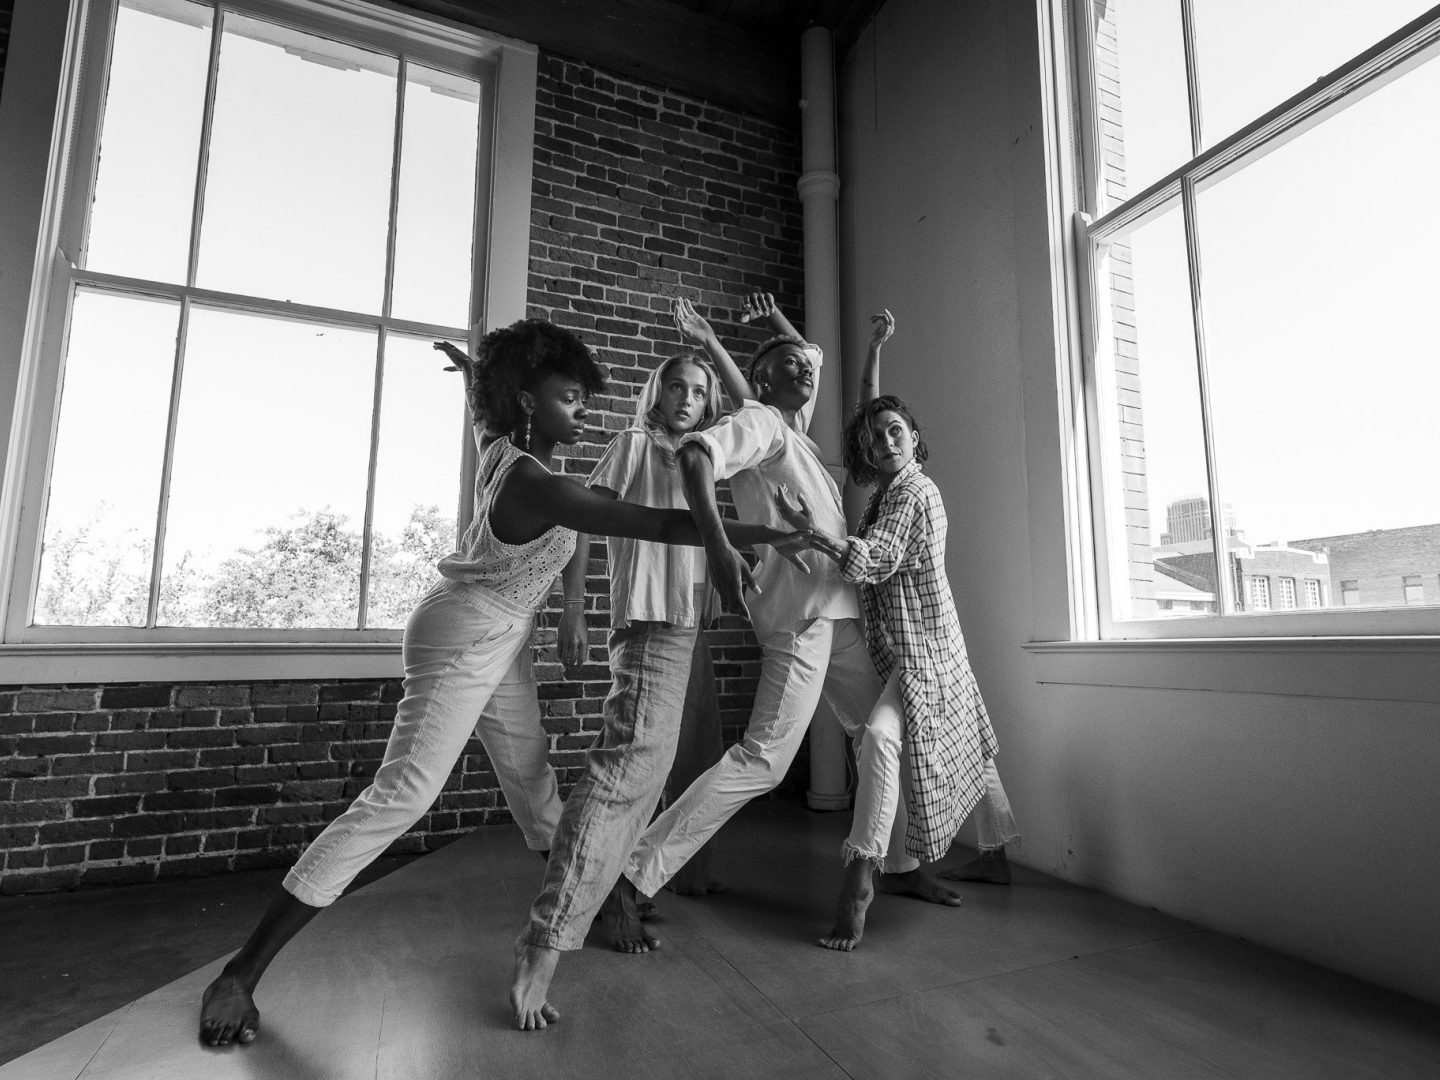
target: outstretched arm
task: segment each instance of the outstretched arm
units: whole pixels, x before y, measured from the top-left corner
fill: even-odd
[[[696,312],[690,301],[683,298],[676,298],[672,306],[672,317],[683,338],[702,347],[715,367],[723,386],[735,409],[755,396],[743,374],[722,344],[708,322]]]
[[[435,341],[432,346],[437,350],[442,351],[451,362],[444,370],[449,371],[459,371],[462,375],[466,404],[471,416],[473,432],[477,448],[482,448],[495,437],[488,432],[483,413],[480,409],[476,394],[476,363],[470,355],[447,341]]]
[[[880,352],[883,344],[894,333],[895,319],[888,309],[884,309],[881,313],[873,314],[870,318],[873,325],[865,361],[861,371],[859,389],[859,404],[866,404],[880,396],[879,373]]]

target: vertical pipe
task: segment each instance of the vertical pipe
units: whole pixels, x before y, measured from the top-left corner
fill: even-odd
[[[845,483],[840,463],[843,405],[839,297],[838,197],[840,182],[836,167],[834,58],[831,31],[817,25],[802,34],[802,173],[797,187],[803,205],[805,324],[806,337],[823,348],[825,363],[809,433],[821,449],[827,468],[839,487]],[[810,729],[810,780],[806,803],[815,810],[845,809],[849,802],[845,738],[836,718],[822,702]]]

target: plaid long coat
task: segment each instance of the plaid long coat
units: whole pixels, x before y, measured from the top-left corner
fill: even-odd
[[[907,853],[926,862],[941,858],[983,793],[983,766],[998,750],[991,723],[972,671],[944,566],[947,517],[937,487],[913,460],[885,487],[873,490],[858,536],[852,537],[841,571],[846,580],[859,584],[866,624],[867,644],[882,681],[898,669],[909,762]]]

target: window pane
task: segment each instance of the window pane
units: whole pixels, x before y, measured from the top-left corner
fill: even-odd
[[[410,64],[407,73],[392,312],[395,317],[454,327],[469,327],[480,89],[477,81]]]
[[[113,51],[101,131],[99,163],[89,224],[85,266],[96,271],[181,283],[186,281],[199,144],[211,40],[211,10],[183,0],[132,0],[121,5],[116,16]]]
[[[1360,4],[1335,0],[1193,0],[1204,143],[1208,146],[1233,133],[1427,11],[1433,0],[1368,0]],[[1127,11],[1138,0],[1128,0]]]
[[[1440,111],[1440,61],[1430,61],[1201,193],[1198,205],[1213,423],[1221,481],[1241,529],[1253,541],[1239,559],[1266,561],[1266,571],[1328,580],[1331,603],[1397,606],[1407,603],[1401,575],[1440,573],[1440,490],[1422,479],[1432,463],[1440,459],[1440,430],[1434,423],[1434,403],[1440,399],[1440,365],[1435,364],[1434,297],[1440,294],[1440,218],[1429,212],[1440,162],[1440,129],[1413,120]]]
[[[204,208],[198,283],[204,287],[340,309],[379,313],[383,288],[392,167],[398,60],[235,14],[225,15]]]
[[[80,289],[74,298],[33,623],[43,625],[145,625],[178,319],[178,305]]]
[[[1191,157],[1189,112],[1179,0],[1125,0],[1119,3],[1101,1],[1093,5],[1096,16],[1094,60],[1103,187],[1100,209],[1102,213],[1180,166]]]
[[[1113,412],[1106,419],[1118,437],[1105,448],[1107,524],[1110,545],[1113,615],[1118,619],[1209,614],[1220,610],[1214,542],[1210,516],[1191,309],[1182,221],[1177,204],[1110,247],[1099,281],[1106,283],[1097,362],[1102,407]]]
[[[192,312],[186,349],[167,530],[159,621],[166,625],[273,627],[357,627],[362,524],[368,468],[376,345],[374,334],[196,307]]]
[[[393,336],[387,339],[374,506],[371,573],[367,627],[403,627],[413,606],[437,579],[436,562],[455,549],[463,445],[469,435],[460,374],[443,371],[446,362],[429,341]]]

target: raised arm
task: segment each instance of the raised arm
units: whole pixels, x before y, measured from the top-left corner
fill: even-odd
[[[756,290],[750,293],[742,302],[743,321],[752,322],[764,319],[774,333],[801,336],[777,306],[771,293]]]
[[[471,417],[473,433],[477,448],[483,449],[495,436],[488,431],[483,413],[479,407],[476,395],[476,363],[470,355],[447,341],[435,341],[432,346],[437,350],[442,351],[451,362],[444,371],[459,371],[462,375],[466,404]]]
[[[895,319],[887,308],[880,313],[874,314],[870,317],[873,327],[860,377],[858,399],[860,404],[866,404],[880,396],[879,367],[881,346],[894,333]]]
[[[677,328],[684,339],[700,346],[714,365],[722,384],[735,409],[755,396],[744,375],[721,343],[708,322],[696,312],[690,301],[683,298],[675,298],[672,307],[672,314]]]

